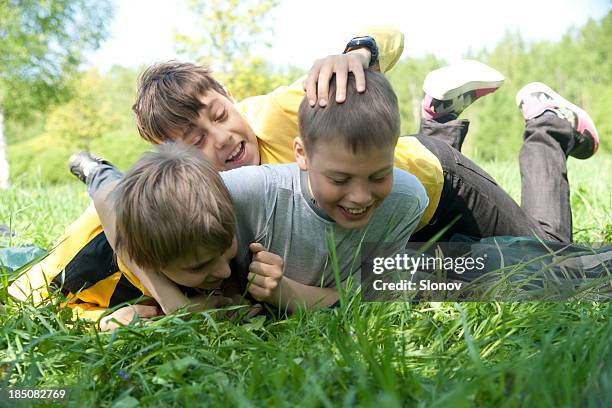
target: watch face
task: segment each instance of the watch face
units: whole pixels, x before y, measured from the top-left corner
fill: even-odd
[[[375,47],[375,42],[373,38],[371,37],[358,37],[353,39],[347,44],[347,48],[350,44],[350,48],[361,47],[367,47],[371,49],[371,48]]]

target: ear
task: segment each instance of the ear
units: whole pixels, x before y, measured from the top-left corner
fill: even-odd
[[[303,142],[300,137],[296,137],[293,142],[293,149],[297,164],[301,171],[308,171],[308,166],[307,155],[304,147]]]

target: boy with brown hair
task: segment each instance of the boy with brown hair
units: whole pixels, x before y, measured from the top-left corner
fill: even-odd
[[[118,253],[124,254],[143,268],[160,268],[165,270],[165,274],[178,284],[199,289],[217,288],[219,283],[230,275],[229,267],[224,264],[215,267],[212,276],[205,279],[200,279],[202,268],[189,268],[193,273],[188,276],[173,272],[172,264],[180,260],[180,254],[216,253],[235,252],[235,226],[233,202],[218,172],[204,156],[195,155],[171,145],[163,145],[154,153],[145,153],[131,168],[116,188],[111,198],[117,218],[115,236],[115,247]]]
[[[190,310],[208,309],[241,302],[236,283],[226,279],[232,274],[229,263],[236,253],[235,224],[233,202],[218,173],[205,156],[172,145],[162,145],[156,152],[145,153],[126,174],[113,193],[112,200],[117,219],[115,231],[107,230],[107,235],[114,234],[116,252],[133,270],[137,264],[141,268],[159,271],[188,295]],[[135,313],[142,317],[150,317],[160,313],[156,306],[136,305],[122,308],[100,320],[100,329],[109,330],[118,327],[118,323],[129,323]]]
[[[170,61],[149,66],[138,78],[136,99],[133,106],[138,132],[143,139],[153,144],[158,144],[175,141],[181,141],[199,148],[209,159],[218,170],[227,170],[246,165],[260,165],[259,143],[256,136],[249,124],[234,106],[234,101],[223,86],[213,78],[209,69],[195,64]]]
[[[233,204],[230,196],[217,171],[204,155],[176,148],[171,145],[162,145],[156,153],[146,153],[129,171],[116,188],[112,201],[117,217],[116,230],[108,229],[105,233],[115,237],[115,248],[128,265],[133,262],[141,267],[160,271],[189,295],[192,304],[208,308],[233,304],[235,299],[230,299],[229,295],[238,293],[225,281],[230,275],[229,261],[236,255],[235,224]],[[16,298],[31,297],[36,304],[48,297],[50,289],[60,289],[76,307],[81,308],[89,303],[105,308],[101,301],[109,285],[116,284],[112,299],[115,304],[129,301],[140,296],[121,290],[125,285],[119,286],[112,276],[89,285],[95,276],[77,276],[73,273],[57,275],[47,282],[45,273],[39,273],[40,264],[9,286],[9,293]],[[104,330],[118,327],[111,319],[116,318],[128,323],[134,313],[147,318],[160,313],[156,306],[139,304],[121,309],[100,321],[100,328]],[[142,295],[152,296],[139,282],[137,278],[131,275],[130,283],[134,283],[135,288],[142,288]],[[223,295],[218,294],[211,296],[207,289],[222,289]],[[84,303],[78,301],[90,300]]]

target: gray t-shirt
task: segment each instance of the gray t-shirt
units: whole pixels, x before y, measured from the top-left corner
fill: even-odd
[[[239,270],[247,272],[252,256],[248,247],[251,242],[261,243],[267,250],[282,257],[284,261],[284,275],[298,282],[312,286],[335,287],[330,252],[325,238],[333,233],[341,281],[343,282],[351,275],[358,280],[361,266],[361,259],[358,250],[364,241],[373,244],[392,243],[397,253],[404,248],[428,204],[428,198],[424,188],[417,178],[406,171],[394,168],[394,178],[392,190],[379,207],[375,209],[367,225],[359,229],[346,229],[339,226],[315,205],[307,186],[307,173],[300,171],[296,163],[287,164],[252,166],[221,172],[222,177],[234,201],[237,223],[238,252],[236,261]]]

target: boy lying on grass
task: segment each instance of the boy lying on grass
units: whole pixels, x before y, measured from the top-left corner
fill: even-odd
[[[427,195],[415,176],[393,167],[393,151],[399,135],[399,113],[396,96],[387,80],[380,74],[367,71],[368,91],[362,94],[355,92],[354,77],[350,76],[347,102],[340,104],[333,102],[326,107],[310,107],[305,99],[299,110],[301,136],[293,143],[297,164],[249,166],[220,173],[234,204],[236,241],[232,240],[232,227],[226,197],[217,182],[211,190],[205,185],[212,183],[198,167],[205,167],[206,161],[196,150],[169,144],[142,159],[118,183],[106,174],[97,184],[102,186],[95,196],[96,207],[109,241],[167,314],[189,304],[199,303],[201,307],[208,307],[210,302],[201,297],[186,297],[175,284],[205,289],[222,289],[224,279],[230,276],[230,260],[234,257],[233,271],[240,288],[247,287],[254,298],[290,312],[299,307],[325,307],[338,301],[337,284],[344,285],[351,276],[357,280],[362,263],[358,253],[362,242],[374,243],[371,250],[377,252],[384,243],[391,243],[398,253],[404,248],[427,206]],[[332,269],[333,263],[327,240],[331,236],[334,240],[339,276],[337,281]],[[335,93],[335,81],[330,87]],[[111,190],[112,199],[106,199]]]

